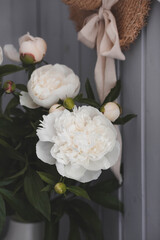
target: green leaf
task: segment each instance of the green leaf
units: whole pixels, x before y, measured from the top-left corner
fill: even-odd
[[[14,134],[12,133],[13,127],[12,122],[11,122],[8,120],[1,117],[0,120],[0,136],[6,137],[10,137]]]
[[[6,65],[0,66],[0,77],[2,77],[10,74],[24,70],[24,68],[16,65],[8,64]]]
[[[50,185],[45,186],[41,191],[44,192],[50,192],[52,190],[52,186]]]
[[[12,159],[13,159],[21,161],[25,161],[25,158],[18,152],[5,141],[1,139],[0,140],[0,145],[4,147],[6,150],[6,155],[10,157]]]
[[[81,99],[83,98],[83,94],[81,94],[77,95],[74,99],[74,101],[78,101],[77,102]]]
[[[121,211],[123,214],[123,203],[118,200],[117,197],[113,196],[109,194],[103,193],[105,192],[95,191],[91,191],[91,190],[88,192],[91,199],[95,202],[106,208],[112,209],[114,210]]]
[[[19,100],[15,97],[11,99],[6,108],[4,114],[8,116],[10,115],[10,113],[11,109],[15,108],[19,103]]]
[[[24,187],[25,193],[30,203],[44,216],[50,221],[51,210],[50,201],[49,197],[47,193],[41,191],[44,187],[44,185],[41,179],[37,173],[33,170],[30,169],[27,173],[24,180]]]
[[[40,219],[37,213],[32,206],[31,206],[24,200],[22,200],[16,197],[11,191],[1,188],[0,189],[0,193],[1,193],[3,197],[10,206],[23,220],[28,221],[34,221],[38,219],[38,218]]]
[[[100,104],[95,101],[95,100],[87,98],[82,98],[77,101],[77,102],[86,104],[92,106],[96,108],[100,108]]]
[[[45,235],[44,240],[58,240],[59,227],[59,223],[56,223],[55,225],[54,220],[50,221],[52,222],[46,222],[45,225]]]
[[[5,202],[4,201],[1,195],[0,196],[0,234],[2,232],[4,224],[5,224],[6,214]]]
[[[90,198],[86,190],[80,187],[76,186],[71,186],[66,188],[68,189],[68,190],[73,193],[77,196],[85,198],[89,200],[90,200]]]
[[[96,185],[89,187],[88,189],[93,191],[97,191],[107,193],[111,193],[118,189],[121,186],[117,180],[118,179],[109,179],[111,180],[106,180],[96,184]]]
[[[95,100],[95,97],[90,83],[89,79],[87,79],[85,84],[86,94],[87,92],[87,97],[90,99]]]
[[[138,116],[134,114],[130,114],[128,115],[124,116],[126,117],[121,117],[117,119],[114,123],[116,125],[124,125],[125,124],[134,118]]]
[[[12,180],[4,179],[6,180],[0,180],[0,187],[8,186],[9,185],[14,182],[13,178]]]
[[[26,85],[22,84],[16,84],[16,87],[18,90],[27,92],[27,88]]]
[[[74,218],[83,230],[84,231],[85,231],[89,238],[87,239],[104,240],[103,233],[102,224],[98,217],[96,213],[91,206],[87,203],[78,199],[75,199],[70,201],[70,205],[71,209],[70,213],[72,212]],[[92,234],[92,239],[91,237]],[[72,211],[73,209],[73,213]]]
[[[74,222],[74,218],[70,217],[70,229],[69,233],[68,240],[81,240],[79,229],[79,227],[77,223],[76,222],[75,220]]]
[[[118,80],[115,87],[111,89],[110,93],[107,95],[102,105],[106,104],[106,103],[115,101],[118,97],[120,93],[121,89],[121,84],[120,80]]]
[[[23,169],[14,175],[8,178],[10,181],[10,179],[14,179],[19,177],[25,174],[26,171],[28,166],[28,162],[26,160],[26,163]]]
[[[51,185],[55,185],[56,183],[54,176],[48,173],[44,172],[37,171],[38,174],[43,181]]]

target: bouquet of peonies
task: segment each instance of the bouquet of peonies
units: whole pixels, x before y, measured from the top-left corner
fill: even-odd
[[[19,38],[19,52],[11,45],[5,45],[4,52],[9,59],[21,63],[17,65],[6,65],[0,66],[0,96],[1,100],[0,111],[0,152],[1,156],[0,169],[0,231],[2,231],[5,221],[6,216],[12,216],[16,221],[31,222],[45,222],[45,240],[53,239],[58,239],[58,235],[59,223],[64,214],[68,215],[70,222],[70,229],[68,239],[81,239],[81,233],[88,239],[94,239],[99,240],[104,239],[103,236],[102,226],[98,217],[91,204],[92,201],[104,207],[123,212],[123,204],[112,193],[120,187],[121,179],[118,180],[114,177],[108,179],[105,173],[99,178],[103,170],[109,169],[117,164],[121,157],[121,142],[116,125],[125,123],[132,119],[135,115],[128,115],[124,117],[120,117],[121,113],[121,107],[115,102],[120,92],[120,80],[106,97],[102,105],[96,100],[91,86],[89,80],[86,81],[86,97],[79,93],[80,89],[80,80],[71,69],[64,65],[57,64],[53,65],[46,63],[43,58],[46,52],[47,46],[44,40],[40,38],[34,38],[29,33]],[[25,71],[28,75],[29,79],[27,86],[9,81],[3,82],[2,77],[12,74],[19,71]],[[2,106],[3,96],[7,94],[13,95],[5,109]],[[3,55],[1,50],[1,63],[3,60]],[[116,176],[122,176],[117,171]]]

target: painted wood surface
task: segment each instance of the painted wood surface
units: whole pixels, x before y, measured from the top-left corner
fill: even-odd
[[[125,215],[121,216],[117,213],[109,210],[105,210],[101,208],[96,208],[100,216],[103,221],[105,240],[160,240],[160,209],[159,211],[160,195],[159,187],[160,181],[160,143],[159,145],[160,131],[159,125],[160,117],[160,109],[159,105],[160,101],[160,49],[159,45],[160,41],[160,4],[155,1],[148,22],[148,26],[143,31],[140,37],[125,55],[126,55],[126,61],[120,64],[120,75],[122,80],[123,90],[121,100],[124,113],[132,112],[138,115],[136,119],[126,125],[122,130],[124,143],[123,148],[124,180],[124,185],[120,193],[125,205]],[[50,63],[60,63],[68,65],[80,76],[82,84],[82,89],[84,92],[84,84],[87,77],[91,78],[95,90],[93,69],[96,61],[96,53],[82,45],[78,42],[76,32],[72,22],[68,20],[69,16],[67,7],[59,0],[0,0],[0,45],[2,46],[6,43],[14,43],[18,48],[18,37],[24,34],[28,31],[32,34],[41,36],[47,41],[48,49],[46,60]],[[17,82],[26,82],[24,75],[20,73],[14,75],[11,79]],[[68,228],[68,219],[64,218],[62,224],[64,230]],[[60,240],[68,239],[62,230]]]

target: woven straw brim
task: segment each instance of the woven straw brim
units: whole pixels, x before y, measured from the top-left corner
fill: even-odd
[[[146,22],[146,18],[148,15],[150,9],[150,5],[151,1],[149,0],[119,0],[118,3],[113,6],[112,11],[116,19],[119,35],[121,48],[124,49],[128,48],[130,44],[134,42],[134,41],[145,24]],[[93,11],[80,10],[80,9],[73,5],[71,6],[70,7],[70,18],[75,22],[77,30],[78,31],[82,28],[84,23],[84,19],[89,16],[97,10]],[[87,2],[87,0],[81,0],[81,4],[83,1]]]
[[[102,1],[100,0],[62,0],[64,3],[73,7],[75,7],[81,10],[95,10],[95,9],[100,7],[102,3]]]

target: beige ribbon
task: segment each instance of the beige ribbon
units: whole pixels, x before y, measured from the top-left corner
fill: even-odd
[[[87,46],[91,48],[97,47],[97,61],[95,69],[95,79],[100,100],[102,103],[106,96],[114,86],[116,82],[116,74],[115,63],[114,59],[125,60],[125,57],[121,51],[119,41],[119,37],[115,19],[110,9],[118,0],[103,0],[102,5],[98,12],[92,15],[86,19],[84,26],[78,34],[78,39]]]
[[[111,11],[112,6],[119,0],[102,0],[102,6],[97,13],[94,14],[87,18],[85,21],[84,27],[82,29],[78,34],[78,39],[87,46],[91,48],[97,47],[97,61],[95,69],[95,78],[97,89],[99,96],[101,102],[103,102],[105,98],[110,91],[115,85],[116,81],[116,75],[115,60],[113,59],[125,60],[125,57],[122,52],[120,48],[118,30],[117,31],[116,21]],[[121,157],[121,153],[118,162],[111,168],[113,172],[118,179],[121,184],[122,178],[120,173]],[[120,141],[121,152],[122,150],[122,141],[120,132],[118,127],[116,127],[119,143]]]

